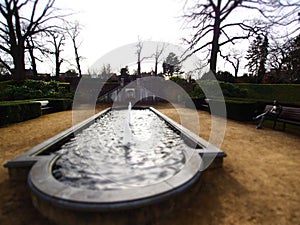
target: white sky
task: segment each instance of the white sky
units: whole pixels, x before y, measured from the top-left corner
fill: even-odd
[[[133,43],[138,41],[139,36],[141,40],[148,41],[168,42],[172,44],[179,45],[186,48],[182,43],[181,39],[188,36],[188,31],[182,29],[183,21],[180,17],[183,15],[183,8],[185,0],[83,0],[56,0],[56,7],[63,9],[71,9],[78,13],[67,19],[73,21],[77,20],[83,27],[79,39],[82,43],[79,49],[79,54],[85,58],[81,63],[83,73],[87,73],[89,67],[93,65],[100,57],[119,47]],[[219,58],[217,70],[225,70],[229,71],[233,74],[233,67]],[[65,46],[64,57],[75,63],[74,58],[73,48],[70,46]],[[235,46],[239,51],[244,50],[243,59],[246,54],[249,42],[245,41],[241,44]],[[68,69],[75,69],[75,66],[71,66],[67,63],[63,63],[60,71],[64,72]],[[245,59],[239,70],[239,76],[248,71],[244,70]],[[243,17],[251,18],[254,15],[245,11]],[[52,72],[54,72],[53,63],[52,66]]]
[[[83,63],[83,72],[87,72],[87,68],[93,64],[96,60],[105,54],[121,46],[133,43],[138,41],[139,36],[141,40],[150,41],[158,41],[169,42],[173,44],[180,44],[183,36],[182,21],[179,17],[182,15],[183,0],[125,0],[127,1],[117,0],[102,1],[96,0],[75,1],[73,0],[56,1],[56,6],[60,8],[67,8],[75,10],[77,14],[71,17],[73,21],[78,20],[83,26],[81,33],[82,44],[79,49],[79,53],[86,58]],[[73,53],[71,47],[70,49],[71,57]]]

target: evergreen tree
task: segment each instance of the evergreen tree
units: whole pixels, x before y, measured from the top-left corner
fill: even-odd
[[[171,52],[169,54],[163,63],[163,73],[169,76],[173,76],[174,72],[179,73],[179,72],[181,68],[180,62],[178,58],[175,53]]]
[[[260,61],[258,73],[258,77],[260,81],[262,80],[264,75],[265,75],[266,71],[266,65],[268,53],[268,50],[269,44],[267,35],[264,35],[263,41],[261,46],[260,47]]]
[[[268,39],[267,35],[258,35],[254,41],[251,44],[248,51],[246,58],[248,60],[248,64],[246,65],[248,68],[249,72],[250,72],[256,77],[257,83],[261,82],[265,74],[266,70],[266,64],[268,53],[268,45],[269,47]]]
[[[290,77],[291,81],[298,80],[300,79],[300,35],[298,35],[298,36],[291,40],[289,46],[288,52],[288,56],[286,59],[287,68],[290,75]]]

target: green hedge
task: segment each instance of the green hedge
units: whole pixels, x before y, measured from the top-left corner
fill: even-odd
[[[252,120],[253,117],[256,110],[257,112],[258,108],[261,108],[260,103],[253,101],[249,101],[231,100],[225,100],[226,110],[227,114],[227,118],[234,120],[243,121],[248,121]],[[224,101],[213,99],[215,100],[210,100],[210,104],[214,104],[215,106]],[[223,116],[218,114],[218,112],[214,112],[214,115],[219,116]]]
[[[24,100],[43,98],[73,98],[73,94],[70,90],[70,83],[65,83],[54,81],[47,82],[35,80],[26,80],[21,82],[11,81],[0,82],[0,101]]]
[[[191,108],[195,107],[197,109],[203,109],[203,105],[206,104],[204,96],[203,98],[192,98],[192,102],[195,104],[193,105],[191,105],[190,106],[191,102],[187,101],[185,102],[185,106]]]
[[[72,100],[70,99],[48,99],[49,103],[48,103],[47,107],[53,107],[54,111],[62,111],[71,109],[72,105]]]
[[[266,105],[271,104],[272,104],[272,101],[262,100],[249,99],[241,98],[226,98],[225,101],[226,108],[227,114],[227,118],[240,121],[250,121],[257,114],[261,114],[264,110]],[[204,98],[195,98],[193,99],[192,99],[195,105],[196,109],[198,109],[210,111],[209,106],[208,107],[208,108],[202,106],[206,103],[205,102]],[[281,102],[282,106],[300,107],[300,105],[295,103],[294,104],[290,103]],[[223,101],[215,99],[211,99],[209,104],[215,104],[215,106],[218,106],[218,103],[224,102]],[[218,116],[223,116],[217,113],[219,112],[213,112]],[[187,107],[193,107],[191,106],[190,106],[186,104]]]
[[[248,121],[252,120],[255,111],[259,109],[257,108],[261,108],[260,103],[251,101],[240,101],[230,100],[226,100],[225,103],[226,103],[227,117],[227,118],[240,121]]]
[[[40,103],[35,102],[23,101],[13,101],[9,102],[0,102],[0,126],[7,124],[24,121],[30,119],[35,118],[41,116],[41,107]]]
[[[203,97],[214,98],[220,97],[219,90],[221,89],[223,97],[237,97],[244,98],[248,96],[248,94],[247,90],[243,89],[238,86],[234,84],[221,82],[204,80],[202,80],[192,84],[192,89],[188,91],[188,95],[189,94],[191,98],[199,98]]]
[[[277,99],[283,106],[300,107],[300,85],[298,84],[240,84],[234,84],[220,83],[225,99],[226,106],[227,112],[227,118],[243,121],[251,120],[255,113],[256,112],[261,113],[264,109],[267,104],[272,104],[273,100]],[[203,109],[201,107],[204,98],[201,89],[195,87],[194,92],[191,96],[197,98],[193,98],[194,103],[197,109]],[[203,83],[209,92],[213,99],[214,87],[215,83],[211,82]],[[218,100],[213,100],[217,104]],[[195,93],[200,93],[198,95]]]
[[[248,84],[244,83],[242,84],[235,84],[240,88],[245,90],[249,93],[248,94],[247,98],[255,99],[264,101],[271,102],[271,104],[274,99],[280,100],[278,101],[285,104],[299,104],[300,102],[300,84]]]

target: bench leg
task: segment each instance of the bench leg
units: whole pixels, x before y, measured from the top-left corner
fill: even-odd
[[[275,120],[273,124],[273,129],[275,129],[277,121]]]
[[[286,127],[286,123],[284,121],[283,126],[283,131],[284,131]]]

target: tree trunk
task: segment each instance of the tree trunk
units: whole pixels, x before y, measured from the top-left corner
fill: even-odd
[[[34,55],[34,46],[33,41],[31,44],[29,40],[27,40],[27,46],[30,56],[31,60],[31,64],[34,78],[37,78],[38,76],[37,70],[36,59]]]
[[[33,49],[29,49],[29,51],[31,59],[31,64],[34,78],[37,78],[38,76],[36,61],[35,57],[34,56]]]
[[[78,49],[76,45],[75,38],[73,38],[72,41],[73,41],[73,45],[75,54],[75,58],[76,62],[79,75],[79,77],[82,77],[82,75],[80,63],[80,58],[78,53]]]
[[[78,69],[79,77],[82,77],[82,75],[80,63],[80,58],[78,57],[78,53],[76,57],[77,69]]]
[[[13,77],[14,80],[21,81],[25,79],[25,69],[24,71],[25,64],[20,63],[20,61],[18,61],[13,65],[15,65]]]
[[[33,74],[34,78],[38,78],[37,66],[36,65],[35,58],[32,62],[32,66]]]
[[[215,74],[216,74],[217,64],[217,59],[219,51],[219,46],[220,28],[220,24],[221,22],[220,17],[220,13],[219,11],[215,11],[215,17],[214,30],[213,34],[212,47],[210,59],[210,70]]]
[[[235,77],[236,79],[238,76],[239,65],[240,61],[238,59],[236,66],[234,67]]]
[[[238,69],[236,67],[234,70],[234,75],[236,79],[238,76]]]
[[[155,66],[154,73],[156,77],[158,73],[158,63],[156,59],[155,64]]]
[[[139,61],[137,62],[138,66],[137,71],[137,75],[140,79],[141,75],[141,62]]]
[[[58,82],[59,78],[60,70],[60,65],[61,63],[59,59],[59,54],[56,53],[55,58],[55,78]]]
[[[21,81],[25,79],[25,65],[24,48],[22,51],[22,47],[18,46],[15,49],[13,56],[14,65],[15,65],[13,76],[13,79],[19,81]]]
[[[219,47],[218,46],[213,44],[211,52],[210,61],[210,70],[215,74],[216,74],[217,62],[217,58],[219,50]]]

